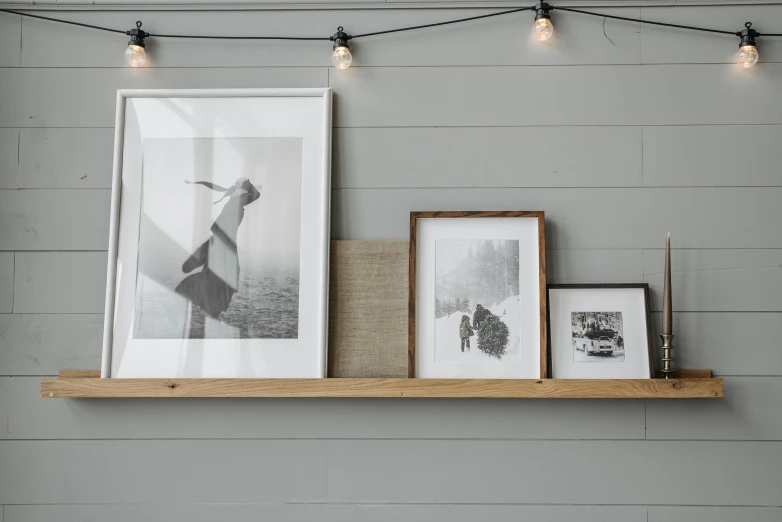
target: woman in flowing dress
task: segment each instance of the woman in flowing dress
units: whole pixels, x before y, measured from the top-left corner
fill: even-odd
[[[233,186],[226,188],[207,181],[185,182],[189,184],[200,185],[225,194],[216,204],[224,199],[229,198],[211,228],[211,235],[182,265],[182,272],[190,273],[198,267],[202,267],[200,271],[190,274],[181,281],[174,291],[188,299],[191,310],[191,338],[194,332],[192,323],[194,307],[198,308],[213,318],[217,318],[229,307],[234,293],[238,291],[240,270],[237,243],[237,234],[245,212],[244,207],[258,199],[261,194],[250,182],[247,178],[238,178]]]

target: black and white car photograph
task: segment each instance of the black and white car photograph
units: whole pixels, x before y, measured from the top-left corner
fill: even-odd
[[[623,321],[621,312],[571,312],[573,357],[574,362],[600,362],[604,361],[617,362],[623,362],[625,357],[623,333]]]

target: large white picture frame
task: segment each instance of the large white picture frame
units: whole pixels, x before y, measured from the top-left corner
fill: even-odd
[[[320,378],[326,376],[331,142],[331,88],[307,89],[118,90],[116,121],[107,282],[101,377],[125,378],[268,378],[273,377]]]

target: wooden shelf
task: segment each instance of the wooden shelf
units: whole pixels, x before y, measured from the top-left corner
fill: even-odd
[[[684,370],[672,379],[553,379],[531,380],[497,379],[437,379],[369,378],[285,379],[100,379],[98,372],[79,370],[63,370],[58,378],[41,380],[41,398],[139,398],[178,397],[327,398],[562,398],[592,399],[599,398],[634,399],[714,398],[723,397],[723,380],[718,378],[712,378],[709,370]]]

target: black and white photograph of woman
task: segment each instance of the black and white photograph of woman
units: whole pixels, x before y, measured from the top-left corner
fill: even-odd
[[[147,339],[298,338],[299,253],[301,197],[301,138],[234,138],[229,139],[148,139],[144,144],[142,203],[134,328],[134,337]]]

